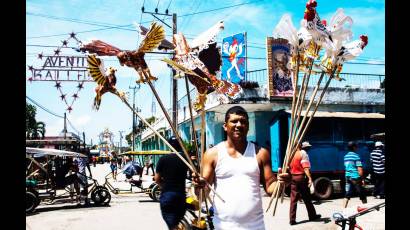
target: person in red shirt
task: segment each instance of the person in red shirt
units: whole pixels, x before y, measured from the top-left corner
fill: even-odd
[[[308,211],[309,221],[320,219],[321,215],[317,214],[315,209],[312,203],[309,187],[313,186],[312,179],[310,171],[310,162],[306,150],[312,146],[307,142],[303,142],[298,148],[290,164],[290,172],[292,176],[291,187],[291,193],[290,210],[289,214],[290,218],[290,225],[296,225],[296,219],[297,201],[302,198]]]

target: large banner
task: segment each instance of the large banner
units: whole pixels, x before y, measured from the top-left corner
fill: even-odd
[[[238,83],[242,80],[246,80],[246,69],[247,64],[246,55],[247,55],[246,48],[246,32],[244,32],[227,37],[223,39],[222,44],[223,42],[222,53],[222,64],[221,79],[234,83]]]
[[[268,79],[269,93],[270,97],[292,97],[293,93],[293,73],[290,67],[290,62],[291,58],[290,53],[290,46],[287,40],[279,38],[275,39],[271,37],[267,37],[267,57],[268,75]]]

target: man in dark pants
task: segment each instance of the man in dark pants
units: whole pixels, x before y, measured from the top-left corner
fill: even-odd
[[[311,199],[311,195],[309,189],[310,186],[313,186],[312,179],[310,171],[310,162],[306,151],[312,146],[307,142],[303,142],[298,148],[291,162],[290,167],[290,172],[292,176],[291,187],[291,193],[290,210],[289,214],[290,218],[290,225],[296,224],[296,217],[297,203],[301,196],[303,200],[307,209],[309,218],[310,221],[318,219],[322,216],[317,214],[316,215],[316,211],[312,203]]]
[[[345,198],[343,203],[343,207],[346,208],[350,199],[353,195],[355,190],[359,195],[360,199],[364,205],[367,203],[367,198],[363,186],[365,185],[364,180],[364,175],[363,166],[359,154],[356,153],[358,146],[356,142],[350,141],[348,144],[348,153],[344,156],[345,174],[346,179],[345,190]]]
[[[182,162],[176,154],[172,153],[173,154],[166,155],[160,158],[157,164],[156,171],[154,178],[156,183],[161,187],[160,206],[162,216],[168,227],[171,230],[177,229],[179,223],[184,216],[186,208],[185,180],[187,176],[188,167]],[[168,141],[179,153],[182,157],[182,149],[175,137],[171,137]]]
[[[375,179],[375,186],[373,194],[376,198],[380,199],[384,199],[385,197],[384,187],[385,181],[385,155],[383,149],[383,143],[379,141],[378,140],[375,144],[375,148],[371,153],[371,158],[373,172],[373,176]]]

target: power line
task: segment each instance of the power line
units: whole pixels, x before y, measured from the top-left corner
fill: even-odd
[[[49,113],[55,116],[60,118],[64,118],[65,117],[56,114],[52,112],[43,106],[38,103],[32,99],[30,97],[26,96],[27,100],[28,98],[29,100],[40,108]]]

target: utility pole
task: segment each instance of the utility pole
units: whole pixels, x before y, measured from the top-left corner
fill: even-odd
[[[122,145],[122,141],[123,135],[121,134],[125,131],[119,131],[120,135],[119,151],[119,153],[121,153]]]
[[[85,132],[81,133],[83,134],[83,140],[84,148],[86,148],[86,143],[85,136]]]
[[[172,30],[173,35],[178,33],[177,32],[177,16],[174,12],[172,15],[168,14],[168,9],[165,10],[165,14],[159,13],[158,12],[158,8],[155,9],[155,12],[147,12],[143,6],[142,8],[142,13],[145,13],[150,14],[169,28],[173,29]],[[177,111],[178,113],[177,108],[178,89],[177,80],[173,78],[176,74],[176,70],[172,69],[172,77],[171,75],[172,83],[172,123],[176,130],[177,126],[177,118],[178,116]],[[172,16],[172,26],[169,25],[157,16],[157,15],[170,16]],[[176,53],[173,53],[173,58],[175,54]]]
[[[175,74],[176,76],[176,71],[172,68],[172,79],[173,97],[173,101],[172,105],[173,109],[173,114],[172,118],[173,122],[173,126],[175,127],[175,131],[177,128],[177,122],[178,112],[177,107],[178,99],[178,88],[177,79],[174,78]],[[172,16],[173,26],[173,35],[176,34],[177,34],[177,18],[175,12]],[[175,55],[174,53],[173,58]]]
[[[135,145],[135,139],[134,135],[135,127],[135,117],[134,113],[135,109],[135,98],[136,90],[139,89],[140,89],[140,84],[136,84],[138,85],[133,87],[129,86],[130,87],[128,88],[133,90],[133,103],[132,120],[133,123],[132,128],[132,151],[134,151]]]
[[[66,139],[67,130],[66,119],[66,113],[64,113],[64,127],[63,131],[64,135],[64,139]]]

